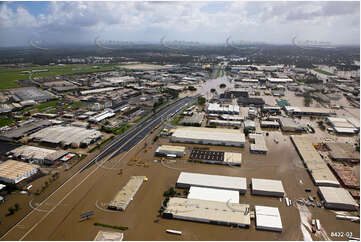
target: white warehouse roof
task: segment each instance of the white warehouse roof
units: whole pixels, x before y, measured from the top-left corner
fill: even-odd
[[[177,187],[185,187],[196,186],[212,188],[216,188],[223,189],[240,191],[245,193],[247,188],[246,182],[246,178],[240,177],[224,176],[216,175],[212,175],[196,173],[181,172],[178,178],[177,183]]]
[[[359,206],[358,205],[351,195],[346,189],[342,188],[328,187],[324,187],[320,186],[319,188],[319,192],[321,196],[321,197],[325,202],[325,207],[330,209],[347,210],[355,210]]]
[[[186,128],[180,128],[176,129],[171,138],[171,142],[194,143],[201,143],[214,145],[237,146],[244,146],[245,142],[245,135],[239,130],[230,129],[210,128],[184,127]]]
[[[252,187],[252,194],[257,195],[270,196],[283,197],[284,195],[284,190],[282,182],[280,180],[262,179],[257,179],[253,178],[251,179]]]
[[[201,187],[191,186],[187,198],[190,199],[196,199],[212,201],[225,202],[235,203],[239,203],[239,192],[237,191],[220,189],[208,188]]]
[[[269,230],[273,231],[282,232],[282,223],[280,215],[278,208],[274,207],[262,206],[255,206],[256,227],[256,229],[265,230]]]

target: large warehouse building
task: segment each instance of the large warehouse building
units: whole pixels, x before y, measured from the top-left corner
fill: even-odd
[[[256,229],[263,230],[267,230],[279,232],[282,232],[282,223],[279,211],[277,207],[259,206],[255,206],[256,227]]]
[[[326,208],[340,210],[357,210],[358,205],[351,195],[347,190],[343,188],[327,187],[319,187],[318,192],[321,198],[324,202],[325,209]]]
[[[222,202],[212,201],[196,199],[188,199],[176,197],[171,197],[163,214],[163,217],[167,218],[171,218],[192,221],[215,224],[233,226],[249,228],[250,224],[250,215],[249,211],[250,207],[248,204],[228,203]]]
[[[190,199],[196,199],[212,201],[224,202],[235,203],[239,203],[239,192],[237,191],[232,190],[218,189],[201,187],[191,186],[187,198]]]
[[[175,130],[171,137],[171,142],[190,143],[216,145],[230,146],[243,147],[245,144],[245,135],[240,130],[228,129],[208,128],[188,127],[183,128],[179,128]]]
[[[261,134],[249,134],[249,141],[255,142],[253,143],[255,144],[250,144],[250,151],[254,153],[261,153],[266,154],[268,150],[267,146],[266,145],[265,137]]]
[[[135,195],[143,183],[143,182],[145,178],[144,176],[132,176],[126,185],[119,191],[111,202],[110,202],[108,207],[111,209],[120,210],[125,210],[129,204],[133,199]]]
[[[79,127],[69,126],[51,126],[53,127],[48,127],[41,130],[35,133],[30,136],[30,140],[32,140],[45,143],[50,144],[55,146],[60,145],[63,147],[68,147],[70,146],[75,148],[80,147],[85,147],[89,145],[102,137],[102,133],[96,130],[88,129]]]
[[[240,177],[213,175],[203,174],[197,173],[181,172],[179,176],[177,181],[176,186],[180,188],[189,188],[192,186],[204,187],[211,188],[231,190],[239,191],[240,193],[245,194],[247,189],[246,178]]]
[[[283,197],[285,192],[283,186],[282,181],[277,180],[265,179],[257,179],[253,178],[251,179],[252,187],[252,194],[255,195],[269,196],[278,197]]]
[[[67,154],[69,152],[62,150],[54,150],[43,148],[32,146],[24,145],[10,151],[9,154],[19,159],[26,161],[33,162],[41,164],[54,164],[54,162],[58,160]]]
[[[0,181],[2,181],[6,183],[16,184],[23,180],[28,178],[34,175],[39,171],[40,167],[37,165],[21,162],[13,160],[8,160],[0,164]]]
[[[310,174],[315,185],[320,186],[328,186],[339,187],[339,183],[337,179],[333,174],[325,162],[321,157],[312,144],[311,140],[304,136],[297,136],[291,135],[291,139],[297,151],[304,163],[307,169]]]

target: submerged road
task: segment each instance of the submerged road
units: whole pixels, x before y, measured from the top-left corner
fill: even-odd
[[[43,205],[45,206],[47,202],[51,202],[55,204],[51,209],[44,213],[33,210],[1,237],[1,240],[27,240],[28,235],[35,235],[42,237],[37,231],[41,230],[42,226],[39,227],[50,214],[58,218],[58,214],[54,213],[54,210],[80,186],[85,182],[92,183],[94,179],[88,179],[107,162],[121,153],[129,151],[132,148],[147,136],[150,131],[162,123],[163,120],[171,116],[173,116],[180,111],[186,106],[196,100],[197,96],[183,98],[173,103],[163,109],[159,112],[138,124],[122,135],[118,136],[114,139],[94,158],[87,163],[77,172],[39,204],[38,209]],[[97,164],[96,167],[92,165]]]

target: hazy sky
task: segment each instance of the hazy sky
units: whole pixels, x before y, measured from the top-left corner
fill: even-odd
[[[62,43],[79,42],[94,43],[94,39],[99,35],[102,40],[125,41],[144,41],[159,42],[164,35],[167,41],[195,41],[213,43],[224,43],[230,35],[233,41],[257,41],[271,43],[290,44],[293,36],[297,36],[297,40],[304,41],[326,41],[335,44],[360,44],[360,2],[282,2],[0,2],[0,46],[25,45],[31,40]]]

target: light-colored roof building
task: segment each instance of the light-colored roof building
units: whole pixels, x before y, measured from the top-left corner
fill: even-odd
[[[122,233],[110,231],[104,231],[100,230],[97,234],[94,240],[95,241],[122,241],[124,236],[124,234]]]
[[[29,136],[31,140],[44,142],[54,144],[60,144],[65,147],[70,145],[73,147],[86,146],[90,144],[103,136],[102,133],[96,130],[83,128],[79,127],[69,126],[51,126],[53,127],[48,127],[41,130]]]
[[[190,199],[196,199],[212,201],[225,202],[235,203],[239,203],[239,193],[238,191],[230,190],[218,189],[201,187],[193,186],[191,186],[187,198]]]
[[[239,130],[230,129],[210,128],[187,127],[183,127],[175,130],[171,138],[171,142],[190,143],[204,144],[213,145],[217,145],[232,146],[243,147],[245,143],[245,135]]]
[[[51,164],[56,160],[67,154],[69,152],[62,150],[54,150],[43,148],[32,146],[24,145],[10,151],[9,153],[16,157],[23,159],[21,160],[34,161],[38,163],[49,163]]]
[[[182,188],[188,188],[192,186],[206,187],[210,188],[214,188],[238,191],[245,194],[247,188],[246,179],[247,178],[239,177],[225,176],[194,173],[185,172],[181,172],[179,176],[177,181],[176,186]]]
[[[328,187],[324,187],[320,186],[318,190],[322,200],[325,202],[325,208],[340,210],[356,210],[358,206],[358,205],[351,195],[346,189],[342,188]]]
[[[159,146],[156,151],[156,155],[164,155],[166,156],[170,154],[172,155],[176,155],[178,157],[183,157],[185,154],[185,147],[183,146],[178,146],[162,145],[163,146]]]
[[[283,197],[285,192],[283,186],[282,181],[278,180],[264,179],[259,179],[253,178],[251,179],[252,187],[252,194],[255,195],[270,196],[279,197]]]
[[[250,147],[250,151],[256,153],[267,153],[268,149],[266,145],[265,137],[261,134],[249,134],[249,140],[255,143],[253,144],[251,144]]]
[[[0,181],[6,182],[7,183],[16,184],[21,181],[25,179],[30,177],[38,172],[40,167],[37,165],[17,161],[13,160],[8,160],[0,164]]]
[[[255,206],[256,227],[256,229],[265,230],[275,231],[278,232],[282,232],[282,222],[280,214],[278,208],[274,207],[262,206]]]
[[[311,140],[304,136],[297,136],[291,135],[291,139],[296,148],[297,151],[304,163],[314,182],[318,186],[332,186],[337,187],[340,185],[338,181],[335,176],[334,176],[325,162],[321,157],[312,144]]]
[[[144,176],[132,176],[128,182],[116,195],[114,199],[110,202],[108,207],[111,209],[121,210],[125,210],[129,204],[133,199],[136,193],[142,185],[145,178]]]
[[[250,224],[250,220],[249,205],[247,204],[230,203],[211,201],[195,199],[172,197],[169,201],[166,209],[163,214],[164,217],[184,220],[193,221],[216,224],[223,225],[244,227],[248,228]]]

